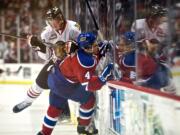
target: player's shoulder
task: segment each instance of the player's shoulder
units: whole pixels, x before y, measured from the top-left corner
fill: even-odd
[[[144,26],[145,22],[146,24],[146,19],[144,18],[142,19],[137,19],[136,21],[136,25],[140,27]]]
[[[138,19],[133,22],[131,29],[133,31],[135,31],[135,29],[141,29],[145,27],[146,25],[146,19],[144,18],[142,19]]]
[[[131,51],[127,53],[123,56],[122,62],[124,66],[129,67],[135,67],[135,51]]]
[[[80,25],[76,22],[71,20],[67,20],[68,27],[72,28],[73,29],[79,29],[80,31]]]
[[[44,27],[42,31],[43,34],[45,34],[53,31],[52,27],[49,25],[48,25]]]
[[[71,26],[74,26],[77,22],[71,20],[67,20],[67,24]]]
[[[94,56],[86,53],[83,52],[85,51],[79,50],[78,51],[76,56],[78,61],[78,62],[82,67],[86,68],[90,68],[95,66],[97,62],[96,63],[96,59],[93,57]]]

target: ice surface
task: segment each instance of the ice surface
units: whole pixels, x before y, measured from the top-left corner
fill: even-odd
[[[48,90],[43,92],[39,98],[28,108],[19,113],[16,114],[12,112],[12,109],[14,105],[22,101],[26,92],[29,87],[28,85],[0,85],[0,135],[36,135],[36,134],[41,128],[43,120],[44,115],[45,115],[48,104]],[[53,132],[53,135],[77,135],[76,130],[76,126],[72,124],[68,123],[66,124],[57,124]]]

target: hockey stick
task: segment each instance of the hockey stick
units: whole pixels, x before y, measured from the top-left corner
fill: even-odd
[[[100,30],[94,15],[91,8],[88,0],[85,0],[88,8],[91,16],[93,20],[95,27],[98,33],[98,35],[101,41],[102,40],[104,39],[102,34]],[[117,81],[120,77],[120,73],[118,71],[118,66],[115,62],[114,65],[114,76]],[[112,62],[113,61],[111,57],[113,56],[108,55],[108,59],[103,63],[108,63],[109,61]],[[109,43],[114,46],[112,47],[116,46],[114,44],[114,42]],[[116,52],[111,52],[114,53]]]
[[[0,35],[14,38],[23,40],[27,40],[29,39],[21,36],[13,35],[5,33],[0,32]],[[46,46],[48,47],[52,47],[52,44],[50,43],[43,43],[43,41],[39,40],[41,42]],[[32,48],[33,48],[33,47],[32,46]]]
[[[2,33],[1,31],[0,35],[10,37],[19,39],[23,40],[27,40],[28,39],[21,36],[13,35],[5,33]]]
[[[103,36],[100,30],[94,15],[91,8],[88,0],[85,0],[88,8],[91,16],[93,20],[95,27],[97,31],[99,37],[101,41],[102,39],[103,41]]]

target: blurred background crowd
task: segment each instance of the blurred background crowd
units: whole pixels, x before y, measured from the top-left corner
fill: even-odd
[[[60,3],[55,0],[37,0],[39,1],[33,0],[0,0],[0,32],[3,33],[14,35],[18,35],[23,37],[26,38],[26,35],[30,33],[37,35],[42,31],[42,27],[45,26],[44,13],[51,7],[55,5],[60,5]],[[34,62],[38,62],[39,60],[37,56],[28,46],[26,40],[19,40],[11,37],[5,36],[0,36],[0,59],[3,59],[5,63],[15,63],[19,62],[24,63]]]
[[[88,9],[86,5],[85,0],[76,0],[78,1],[70,0],[7,0],[0,0],[0,32],[3,33],[25,37],[29,33],[37,35],[41,32],[43,27],[46,25],[44,16],[46,11],[51,7],[56,6],[60,7],[64,14],[67,19],[76,21],[80,24],[82,31],[94,31],[95,29],[94,24],[90,15]],[[118,41],[121,34],[122,34],[126,31],[130,30],[133,21],[139,18],[144,18],[146,15],[148,7],[153,4],[159,4],[165,7],[170,11],[168,16],[171,32],[171,43],[176,47],[175,56],[179,56],[179,45],[180,25],[180,16],[179,11],[180,5],[177,0],[114,0],[89,0],[94,14],[96,18],[100,28],[106,40],[111,40]],[[41,62],[41,60],[37,57],[36,53],[29,48],[26,41],[14,38],[1,35],[0,38],[0,58],[6,63],[32,63]]]

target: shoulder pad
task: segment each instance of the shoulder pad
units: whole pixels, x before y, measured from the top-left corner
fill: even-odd
[[[75,28],[79,30],[81,30],[80,26],[77,22],[69,20],[67,22],[70,27]]]
[[[132,52],[127,52],[129,53],[125,54],[122,61],[124,66],[129,67],[135,67],[135,51],[130,51]]]
[[[77,22],[74,26],[79,30],[81,29],[79,24]]]
[[[85,53],[83,50],[78,50],[77,57],[79,63],[82,67],[89,68],[93,67],[96,63],[96,61],[93,56],[93,55]]]

